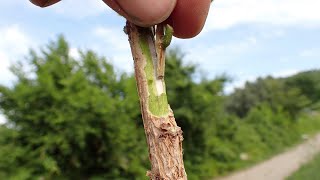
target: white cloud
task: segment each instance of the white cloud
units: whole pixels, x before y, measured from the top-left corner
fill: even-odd
[[[7,7],[18,5],[22,3],[22,1],[10,1],[2,0],[1,3],[2,6]],[[29,3],[31,2],[26,2]]]
[[[80,59],[80,53],[77,48],[70,48],[69,52],[69,56],[70,56],[75,59],[77,60]]]
[[[192,47],[186,47],[188,56],[187,58],[197,62],[197,63],[201,63],[202,67],[209,68],[211,71],[215,69],[219,68],[220,64],[224,66],[227,63],[231,63],[226,60],[230,58],[227,57],[233,57],[229,60],[235,60],[234,56],[235,57],[236,57],[240,55],[251,51],[257,46],[258,42],[257,38],[253,36],[249,36],[236,41],[234,41],[218,44],[209,45],[204,43],[200,44],[199,42],[197,45],[192,45]],[[223,59],[226,61],[221,61],[213,60],[214,59]]]
[[[34,43],[21,29],[18,25],[9,25],[11,26],[0,27],[0,33],[2,37],[0,43],[0,83],[9,84],[13,80],[13,76],[9,70],[9,66],[13,63],[20,59],[24,55],[28,52],[29,49]]]
[[[231,83],[226,84],[224,91],[227,95],[228,94],[232,93],[235,89],[236,88],[242,88],[245,86],[246,82],[253,82],[259,77],[266,77],[270,74],[257,74],[255,75],[242,72],[241,72],[237,74]],[[296,74],[300,71],[296,69],[285,69],[283,70],[271,73],[271,75],[272,77],[277,78],[283,78],[291,76]]]
[[[93,46],[98,52],[103,54],[107,56],[116,67],[122,71],[129,72],[133,72],[133,62],[127,35],[121,30],[117,27],[118,28],[112,27],[105,27],[99,26],[101,27],[97,27],[92,30],[93,35],[98,38],[98,42]],[[112,56],[109,55],[111,54]]]
[[[278,78],[283,78],[291,76],[298,73],[300,71],[296,69],[285,69],[277,72],[271,73],[272,76]]]
[[[119,28],[105,27],[95,27],[97,28],[93,29],[93,34],[100,39],[100,41],[106,44],[106,46],[104,47],[114,48],[117,50],[125,50],[130,49],[127,35],[121,30]]]
[[[70,0],[63,0],[51,7],[57,13],[68,17],[77,18],[84,18],[90,16],[94,16],[98,15],[102,13],[107,13],[111,12],[111,9],[101,0],[76,0],[78,1]]]
[[[3,114],[0,113],[0,125],[4,124],[5,122],[6,124],[6,119]]]
[[[313,57],[320,57],[320,48],[312,48],[310,49],[306,49],[300,52],[299,55],[299,56],[304,57],[310,57],[308,58]]]
[[[4,54],[4,53],[0,51],[0,84],[10,84],[10,83],[14,77],[13,78],[13,74],[9,71],[10,64],[10,61],[6,54]]]
[[[235,0],[215,0],[211,6],[211,10],[209,14],[207,22],[206,21],[205,31],[209,32],[208,31],[216,29],[226,29],[238,25],[250,23],[262,24],[281,25],[319,25],[320,23],[320,12],[319,14],[320,1],[316,0],[270,0],[266,1],[256,0],[241,0],[243,1]]]
[[[0,50],[1,50],[8,53],[9,54],[15,54],[26,53],[30,47],[30,46],[32,43],[31,39],[26,35],[18,25],[8,25],[10,26],[0,27],[0,33],[2,37],[0,43]]]
[[[227,72],[228,75],[231,73],[227,71],[232,67],[229,66],[234,66],[234,61],[244,61],[244,59],[239,58],[235,58],[251,52],[255,47],[259,45],[259,40],[254,36],[248,36],[237,40],[237,41],[232,40],[228,42],[223,42],[220,44],[212,44],[200,43],[190,44],[191,46],[187,47],[182,41],[178,42],[182,46],[184,51],[187,55],[185,59],[201,65],[200,67],[205,73],[207,77],[211,78],[218,74]],[[246,81],[253,81],[258,76],[242,72],[240,72],[235,74],[230,74],[235,77],[232,83],[227,83],[224,92],[228,94],[232,92],[236,88],[243,87]]]
[[[121,53],[114,55],[112,59],[111,58],[111,63],[113,64],[122,71],[129,73],[132,73],[134,70],[133,64],[134,62],[131,54],[129,53]]]
[[[257,78],[257,76],[252,75],[248,74],[241,72],[243,73],[239,73],[236,77],[238,78],[234,79],[233,78],[233,82],[226,84],[225,89],[224,87],[224,91],[227,95],[228,94],[232,93],[235,89],[236,88],[243,88],[246,82],[252,82],[256,80]]]

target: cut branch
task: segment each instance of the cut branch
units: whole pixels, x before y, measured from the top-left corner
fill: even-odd
[[[134,61],[135,76],[139,95],[143,122],[149,150],[149,157],[151,164],[151,171],[148,171],[147,174],[151,180],[186,180],[187,178],[183,162],[183,151],[182,144],[183,138],[181,128],[177,126],[171,109],[167,101],[164,78],[158,79],[157,76],[157,62],[158,60],[156,50],[154,37],[151,28],[145,28],[139,27],[127,21],[126,30],[129,37],[129,41]]]

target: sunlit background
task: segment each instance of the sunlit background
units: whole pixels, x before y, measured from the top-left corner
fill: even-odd
[[[224,86],[224,94],[229,95],[237,88],[244,87],[247,81],[253,82],[259,77],[266,77],[270,75],[274,77],[287,77],[305,70],[320,69],[320,0],[270,0],[266,1],[250,0],[215,0],[212,4],[204,29],[197,37],[190,39],[174,39],[170,47],[179,48],[184,55],[183,64],[195,64],[201,69],[193,79],[198,82],[203,77],[211,79],[223,74],[233,79]],[[38,52],[50,42],[55,41],[59,35],[63,35],[70,46],[69,55],[76,59],[80,58],[79,50],[92,50],[100,56],[105,56],[116,68],[117,72],[133,73],[133,62],[127,37],[123,30],[125,20],[109,8],[100,0],[63,0],[57,4],[47,8],[36,7],[27,0],[0,0],[0,85],[11,87],[16,80],[9,67],[19,61],[23,63],[31,48]],[[220,125],[226,127],[233,123],[244,124],[238,133],[251,141],[251,133],[259,134],[249,121],[265,130],[265,126],[256,120],[264,119],[266,124],[275,119],[273,126],[279,134],[283,133],[281,128],[288,127],[297,127],[297,132],[293,132],[296,141],[282,142],[281,147],[297,141],[301,136],[299,129],[310,122],[308,118],[312,119],[313,115],[319,117],[319,113],[315,106],[304,106],[296,112],[298,118],[289,116],[290,112],[280,108],[275,110],[269,107],[258,99],[259,106],[250,104],[245,116],[235,117],[227,113]],[[295,93],[301,95],[296,89],[292,88],[289,93],[283,92],[281,80],[268,79],[260,81],[257,86],[263,89],[266,84],[275,89],[276,93],[271,95],[279,106],[290,104],[295,108],[295,101],[301,97],[294,99]],[[235,132],[232,128],[226,133],[222,131],[221,139],[209,141],[208,145],[227,144],[213,153],[233,157],[232,151],[238,153],[236,149],[232,149],[233,141],[228,142],[222,139]],[[220,103],[224,97],[210,92],[211,85],[203,84],[196,87],[200,89],[208,85],[205,94]],[[204,113],[211,113],[217,116],[226,112],[216,109],[213,102],[206,102],[204,97],[199,104],[203,102],[212,105],[218,113],[208,110]],[[242,91],[228,98],[233,102],[238,102],[238,98],[242,99]],[[254,136],[253,139],[260,143],[256,146],[264,148],[264,141]],[[0,124],[5,124],[6,118],[0,113]],[[247,159],[248,154],[240,152],[240,158]],[[318,95],[302,94],[302,99],[309,95],[318,98]],[[251,89],[243,92],[249,94],[256,86],[252,85]],[[190,106],[188,110],[188,116],[193,117],[189,110],[195,107]],[[306,119],[301,125],[297,119]],[[282,124],[276,122],[277,118],[283,120]],[[214,116],[212,122],[220,123]],[[219,164],[228,171],[229,167]],[[307,139],[308,135],[303,133],[303,138]],[[317,103],[319,109],[319,99],[316,99]],[[317,129],[309,124],[311,129]],[[280,86],[273,87],[273,83]],[[304,103],[302,100],[297,106]],[[255,143],[253,146],[248,149],[254,149]],[[293,97],[292,102],[288,97]],[[302,79],[307,77],[301,75]],[[267,152],[264,158],[268,157]],[[268,129],[264,133],[268,133]]]

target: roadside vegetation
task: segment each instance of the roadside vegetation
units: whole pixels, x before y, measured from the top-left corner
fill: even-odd
[[[132,74],[118,72],[109,61],[91,51],[83,51],[80,58],[76,60],[69,56],[69,46],[62,36],[59,39],[42,48],[41,53],[31,52],[27,59],[28,67],[18,64],[11,68],[17,79],[12,86],[0,85],[0,109],[7,119],[7,123],[0,126],[0,179],[26,180],[31,179],[88,179],[92,180],[109,179],[147,179],[145,175],[149,166],[146,146],[135,82]],[[166,76],[168,98],[178,124],[184,132],[184,158],[189,180],[208,179],[254,164],[299,142],[307,135],[320,131],[320,70],[302,72],[287,78],[264,77],[252,82],[247,82],[243,88],[236,89],[231,95],[224,94],[224,85],[231,80],[228,76],[222,75],[212,79],[203,76],[199,82],[193,79],[201,74],[196,65],[183,63],[183,53],[173,48],[167,55]]]
[[[308,163],[304,165],[297,171],[289,177],[288,176],[287,180],[304,180],[302,179],[311,180],[318,180],[320,179],[320,175],[319,171],[320,167],[320,154],[319,154],[315,156],[315,158]]]

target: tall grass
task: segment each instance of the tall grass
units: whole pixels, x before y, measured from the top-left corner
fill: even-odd
[[[297,171],[285,180],[320,180],[320,154],[317,154],[314,159],[308,163],[304,165]]]

